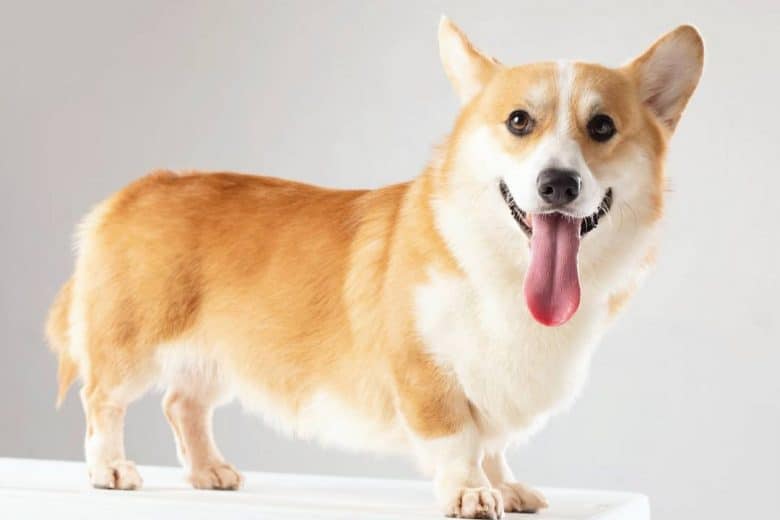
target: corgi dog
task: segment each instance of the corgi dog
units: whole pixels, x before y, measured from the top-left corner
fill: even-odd
[[[373,190],[334,190],[276,178],[229,173],[155,172],[133,183],[96,206],[78,226],[76,270],[57,295],[47,322],[47,338],[59,358],[59,403],[76,377],[82,380],[81,398],[86,418],[85,454],[91,483],[98,488],[137,489],[143,481],[122,446],[125,408],[154,385],[165,389],[162,405],[190,482],[198,489],[238,489],[243,476],[223,458],[212,436],[212,410],[234,398],[289,433],[353,449],[411,453],[431,477],[442,514],[465,518],[498,518],[509,511],[534,512],[548,505],[541,494],[518,482],[504,457],[508,444],[528,437],[575,399],[584,382],[594,347],[652,262],[664,200],[664,162],[668,142],[703,71],[703,44],[697,29],[684,25],[662,37],[640,56],[620,68],[566,61],[508,67],[476,49],[453,23],[443,17],[438,34],[442,65],[463,105],[452,130],[427,168],[412,181]]]

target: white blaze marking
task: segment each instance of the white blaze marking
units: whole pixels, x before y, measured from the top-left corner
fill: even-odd
[[[573,66],[571,62],[561,61],[558,64],[558,72],[559,110],[557,122],[557,130],[559,137],[563,137],[569,132],[570,114],[570,105],[574,75]]]

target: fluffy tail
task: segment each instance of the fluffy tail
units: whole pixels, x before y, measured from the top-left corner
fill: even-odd
[[[69,353],[69,314],[71,305],[73,280],[71,277],[62,287],[57,295],[49,313],[46,325],[46,335],[51,349],[59,356],[58,375],[59,384],[56,405],[59,408],[67,393],[68,389],[78,375],[78,366]]]

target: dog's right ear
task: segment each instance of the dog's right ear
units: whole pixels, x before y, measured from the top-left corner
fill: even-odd
[[[490,79],[501,66],[499,62],[476,49],[459,28],[443,15],[440,21],[438,33],[440,56],[445,71],[463,105],[467,103],[477,94],[481,91]]]

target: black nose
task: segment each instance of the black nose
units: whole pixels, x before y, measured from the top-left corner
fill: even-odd
[[[578,197],[580,191],[581,181],[580,175],[576,171],[556,168],[549,168],[542,171],[539,175],[537,181],[537,187],[539,195],[544,201],[553,205],[563,205],[572,201]]]

